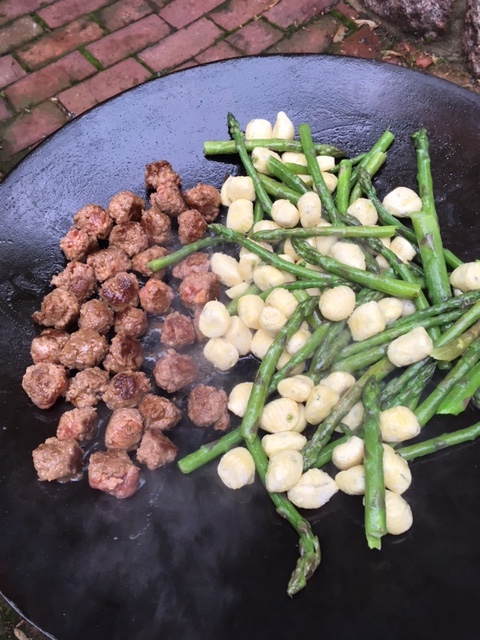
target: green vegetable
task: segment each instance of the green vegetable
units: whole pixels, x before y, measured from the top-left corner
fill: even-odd
[[[474,440],[480,436],[480,421],[472,426],[450,433],[446,433],[436,437],[398,449],[395,451],[408,461],[416,458],[425,456],[455,445]]]
[[[281,139],[254,139],[250,140],[245,140],[246,151],[250,152],[257,147],[267,148],[280,153],[287,152],[302,152],[302,146],[300,141],[292,141]],[[204,142],[204,153],[206,156],[217,155],[227,155],[237,153],[237,149],[234,141],[230,140],[222,141],[215,141],[213,140]],[[315,143],[315,150],[318,155],[329,155],[335,157],[344,157],[346,154],[343,150],[331,145]]]
[[[457,415],[465,410],[474,395],[480,387],[480,364],[478,361],[477,364],[461,378],[455,386],[450,391],[442,401],[437,410],[437,414],[444,414]]]
[[[395,233],[395,227],[391,226],[364,226],[362,225],[349,227],[342,225],[331,225],[333,226],[303,228],[263,230],[251,233],[249,237],[256,241],[263,241],[273,243],[280,242],[287,239],[297,238],[304,239],[312,237],[324,237],[335,236],[341,238],[379,238],[392,237]]]
[[[381,539],[387,532],[385,498],[385,486],[383,470],[383,448],[380,427],[380,401],[378,384],[375,378],[371,377],[366,381],[363,393],[363,402],[365,410],[363,426],[364,434],[365,499],[365,531],[368,545],[370,549],[381,549]]]
[[[147,263],[147,267],[153,271],[157,271],[179,263],[181,260],[198,251],[218,245],[222,242],[221,238],[207,237],[194,242],[181,248],[181,249],[175,252],[154,260]]]
[[[194,471],[227,452],[231,449],[239,444],[243,441],[243,437],[241,433],[240,426],[213,442],[203,445],[197,450],[178,461],[177,465],[183,474],[188,474]]]

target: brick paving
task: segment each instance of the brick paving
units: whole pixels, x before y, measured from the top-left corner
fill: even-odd
[[[429,52],[428,46],[393,35],[384,25],[363,21],[369,18],[359,7],[357,0],[338,2],[332,0],[151,0],[0,0],[0,179],[33,147],[71,118],[121,91],[168,72],[208,62],[245,55],[292,52],[335,53],[385,61],[421,69],[478,91],[480,84],[465,70],[465,65],[438,58]]]

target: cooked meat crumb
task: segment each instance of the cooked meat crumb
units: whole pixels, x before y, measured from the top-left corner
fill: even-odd
[[[175,183],[161,183],[157,188],[155,192],[151,194],[150,199],[151,206],[172,217],[176,217],[188,208],[183,198],[179,187],[174,184]]]
[[[90,235],[82,229],[72,227],[60,241],[60,247],[68,261],[85,262],[86,257],[98,249],[98,242],[96,237]]]
[[[140,303],[143,309],[148,313],[154,315],[163,315],[169,310],[171,302],[173,301],[174,295],[173,290],[168,285],[161,281],[151,278],[150,278],[140,290],[139,293]]]
[[[139,411],[133,408],[121,408],[114,410],[105,430],[105,444],[108,449],[114,449],[128,451],[136,449],[141,439],[143,431],[143,419]]]
[[[189,207],[193,209],[198,209],[208,223],[213,222],[218,216],[220,211],[221,199],[219,191],[213,186],[200,183],[188,190],[184,194],[184,198]]]
[[[182,245],[190,244],[204,237],[207,230],[207,223],[205,219],[199,211],[193,209],[189,209],[181,213],[178,217],[178,234],[179,240]]]
[[[66,289],[58,288],[45,296],[42,302],[40,311],[35,312],[32,316],[34,321],[39,324],[57,329],[65,329],[72,325],[78,317],[80,306],[78,301],[75,295]]]
[[[139,469],[130,459],[128,455],[125,451],[110,451],[106,452],[95,452],[90,456],[88,470],[89,487],[100,490],[119,499],[124,499],[133,495],[138,489],[140,485]]]
[[[131,336],[122,333],[116,335],[111,342],[109,350],[104,360],[103,365],[106,370],[115,373],[119,373],[127,371],[137,371],[141,368],[143,361],[143,350],[139,341]]]
[[[183,279],[192,273],[207,273],[210,268],[210,259],[207,253],[197,252],[185,258],[172,269],[172,276],[179,279]]]
[[[62,272],[52,277],[51,284],[57,287],[62,287],[72,293],[80,303],[83,302],[92,296],[95,290],[95,274],[93,268],[87,264],[80,262],[70,262]]]
[[[35,364],[42,362],[48,362],[54,364],[59,364],[59,358],[61,350],[70,336],[66,331],[57,329],[46,329],[38,336],[33,339],[30,352],[32,359]]]
[[[195,329],[191,318],[178,312],[173,312],[166,316],[161,331],[161,342],[168,347],[176,348],[180,348],[194,343],[196,339]]]
[[[143,398],[138,407],[140,412],[144,419],[145,428],[152,429],[156,429],[162,431],[170,430],[177,425],[181,418],[182,414],[181,410],[172,402],[166,398],[153,394],[146,394]]]
[[[115,275],[104,282],[101,287],[99,292],[100,296],[109,306],[112,310],[116,312],[125,310],[129,306],[137,307],[139,300],[139,286],[137,277],[133,273],[120,272]]]
[[[114,321],[114,316],[113,312],[104,301],[97,299],[93,299],[84,303],[80,308],[80,315],[78,321],[78,325],[80,329],[91,329],[103,335],[108,333]]]
[[[107,211],[117,224],[121,224],[132,221],[139,221],[142,211],[144,208],[145,204],[144,200],[137,195],[130,191],[122,191],[113,196],[108,205]]]
[[[130,270],[132,266],[132,262],[124,251],[116,247],[111,247],[97,252],[87,257],[87,264],[91,266],[94,270],[96,279],[100,282],[103,282],[121,272],[126,272]]]
[[[68,439],[60,440],[55,437],[49,438],[32,452],[33,462],[40,481],[67,481],[76,477],[81,472],[83,456],[82,451],[78,443],[73,439]]]
[[[220,298],[221,294],[221,286],[219,277],[213,273],[209,272],[207,273],[192,273],[186,276],[181,283],[179,289],[179,295],[184,306],[189,309],[194,310],[199,307],[203,307],[208,301]]]
[[[102,399],[109,409],[128,408],[136,407],[145,395],[151,391],[151,383],[145,373],[128,371],[117,374],[113,377],[108,384]]]
[[[147,265],[149,262],[168,255],[169,251],[165,248],[157,245],[154,245],[134,257],[132,263],[133,270],[145,276],[154,278],[162,281],[167,269],[163,269],[153,272]]]
[[[84,444],[93,438],[97,430],[99,419],[95,409],[90,407],[78,408],[65,412],[61,417],[57,428],[56,437],[60,440],[75,440],[80,444]]]
[[[107,352],[108,348],[106,337],[91,329],[80,329],[72,334],[64,346],[60,355],[60,361],[66,368],[71,369],[82,370],[93,367],[101,363]]]
[[[32,365],[27,368],[22,380],[22,387],[33,403],[41,409],[48,409],[54,405],[58,398],[66,394],[68,387],[68,381],[66,371],[64,367],[60,365],[42,362],[41,363]]]
[[[166,353],[157,362],[154,368],[153,375],[158,386],[169,393],[173,393],[191,384],[196,378],[198,374],[197,368],[191,356],[178,354],[174,349],[168,349]]]
[[[228,427],[230,419],[227,406],[228,402],[228,397],[225,391],[216,388],[212,386],[200,385],[191,391],[188,398],[188,415],[194,424],[201,427],[208,427],[213,425],[216,430],[224,430]]]
[[[114,246],[122,250],[130,257],[134,256],[147,248],[149,243],[147,236],[140,223],[138,222],[130,221],[114,226],[109,237],[109,242],[110,246]]]
[[[146,186],[156,190],[161,185],[165,183],[172,183],[177,186],[181,186],[181,180],[179,175],[172,168],[171,164],[165,160],[160,160],[146,165],[145,178],[145,182]]]
[[[164,435],[160,432],[147,429],[143,435],[140,445],[136,453],[136,458],[138,462],[146,465],[148,469],[152,470],[158,468],[175,460],[179,449]]]
[[[95,406],[101,398],[106,389],[109,378],[108,372],[98,367],[92,367],[79,372],[71,379],[66,396],[66,400],[72,403],[75,407],[80,408],[91,406]]]
[[[92,236],[102,239],[108,238],[113,226],[113,221],[109,214],[100,206],[96,204],[88,204],[77,212],[74,217],[74,222],[77,227],[83,230]]]
[[[151,245],[163,245],[168,244],[172,241],[171,222],[170,217],[165,213],[161,211],[156,207],[152,207],[142,213],[141,221],[141,225],[147,237],[148,241]]]
[[[148,326],[147,314],[142,309],[135,307],[128,307],[124,310],[115,314],[114,327],[116,333],[120,333],[127,334],[135,338],[140,338],[146,333]]]

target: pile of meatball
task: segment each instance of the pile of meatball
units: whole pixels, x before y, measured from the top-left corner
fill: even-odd
[[[174,428],[182,418],[182,410],[165,394],[188,393],[188,416],[195,425],[223,430],[229,426],[226,392],[207,385],[194,386],[199,374],[190,346],[205,339],[198,326],[198,318],[205,303],[221,297],[220,277],[210,271],[210,259],[207,253],[193,253],[175,266],[169,275],[172,285],[165,283],[166,270],[153,272],[147,265],[151,261],[167,255],[173,242],[187,245],[205,236],[208,224],[219,215],[221,200],[217,188],[203,183],[182,192],[180,176],[163,160],[146,165],[145,181],[149,196],[149,204],[129,190],[116,194],[105,209],[97,204],[88,204],[75,214],[72,227],[59,243],[67,261],[65,269],[51,278],[53,289],[45,297],[32,319],[44,329],[33,340],[31,348],[32,365],[27,368],[22,381],[23,388],[37,408],[48,410],[62,397],[74,407],[61,415],[55,435],[33,450],[33,461],[39,480],[64,482],[81,477],[86,463],[90,486],[119,498],[132,496],[140,485],[140,469],[137,462],[152,470],[174,461],[178,447],[163,433]],[[153,381],[143,369],[144,355],[141,339],[148,331],[150,318],[161,321],[159,356],[153,371]],[[97,450],[86,459],[85,446],[97,436],[99,425],[97,406],[102,401],[112,412],[105,429],[103,450]],[[181,300],[182,312],[172,310],[173,299]]]

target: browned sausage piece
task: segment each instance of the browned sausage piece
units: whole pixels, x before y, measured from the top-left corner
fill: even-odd
[[[196,252],[181,261],[173,268],[172,273],[173,277],[180,279],[184,279],[188,275],[192,273],[207,273],[210,268],[210,259],[207,253]]]
[[[68,290],[77,298],[80,303],[83,302],[92,296],[95,290],[95,276],[93,268],[87,264],[80,262],[70,262],[62,272],[52,277],[51,282],[52,286],[61,287]]]
[[[80,306],[76,297],[69,291],[63,288],[59,288],[46,295],[42,301],[41,307],[40,311],[35,312],[32,317],[35,322],[44,326],[53,327],[56,329],[66,329],[75,322],[78,317]]]
[[[134,256],[147,248],[149,244],[147,236],[140,223],[131,221],[116,225],[112,230],[109,237],[109,242],[110,246],[114,246],[121,249],[130,257]]]
[[[70,336],[66,331],[57,329],[46,329],[38,336],[33,339],[30,352],[32,359],[35,364],[42,362],[48,362],[54,364],[59,364],[59,358],[61,350]]]
[[[168,347],[176,348],[180,348],[194,343],[196,339],[195,329],[191,318],[178,312],[174,312],[166,316],[161,331],[161,342]]]
[[[110,451],[106,452],[96,452],[91,455],[89,460],[88,477],[90,487],[102,491],[119,499],[124,499],[133,495],[138,489],[140,485],[139,476],[139,469],[133,463],[125,451]]]
[[[137,195],[130,191],[121,191],[112,197],[107,208],[107,211],[117,224],[121,224],[125,222],[134,221],[139,221],[142,211],[144,208],[145,204],[144,200]]]
[[[162,269],[154,272],[146,265],[151,261],[166,256],[169,252],[166,248],[156,245],[154,245],[133,257],[132,262],[132,266],[133,270],[145,276],[154,278],[160,280],[162,280],[166,273],[166,269]]]
[[[220,211],[221,199],[219,191],[213,186],[200,183],[188,190],[184,194],[184,198],[190,208],[199,210],[207,222],[213,222],[217,217]]]
[[[128,451],[136,449],[141,439],[143,431],[143,418],[137,409],[131,408],[121,408],[114,410],[105,430],[105,444],[108,449],[112,449]]]
[[[80,329],[91,329],[103,335],[108,333],[113,324],[114,318],[113,312],[106,303],[98,299],[93,299],[84,303],[80,308],[80,315],[78,321],[78,325]]]
[[[177,186],[181,186],[181,181],[179,175],[172,168],[171,164],[165,160],[160,160],[146,165],[145,178],[145,182],[146,186],[156,190],[162,183],[172,183]]]
[[[155,192],[151,194],[150,199],[151,206],[172,217],[176,217],[188,208],[183,198],[180,190],[178,186],[171,182],[161,183],[157,188]]]
[[[84,444],[93,438],[97,429],[99,420],[95,408],[90,407],[78,408],[65,412],[61,417],[57,427],[56,437],[60,440],[75,440],[80,444]]]
[[[212,386],[200,385],[192,390],[188,398],[188,416],[196,426],[208,427],[213,425],[215,430],[225,430],[229,424],[229,417],[227,405],[228,401],[228,397],[225,391],[216,388]]]
[[[146,394],[143,398],[138,408],[144,419],[144,424],[146,428],[164,431],[172,429],[180,421],[182,414],[181,410],[172,402],[166,398],[153,394]]]
[[[179,240],[182,245],[190,244],[204,237],[207,230],[207,223],[205,219],[199,211],[193,209],[189,209],[181,213],[178,217],[178,234]]]
[[[95,276],[99,282],[103,282],[108,279],[121,272],[126,272],[130,270],[133,264],[124,251],[116,247],[110,247],[110,248],[99,251],[87,257],[87,264],[91,266],[94,270]]]
[[[77,227],[83,230],[92,236],[102,239],[108,238],[113,226],[113,221],[109,214],[100,206],[96,204],[88,204],[77,212],[74,217],[74,222]]]
[[[151,391],[151,383],[145,373],[141,372],[123,372],[114,376],[110,381],[103,396],[103,400],[109,409],[128,408],[136,407],[145,395]]]
[[[73,439],[60,440],[55,437],[49,438],[32,452],[33,462],[40,481],[67,481],[76,477],[81,472],[83,455],[79,444]]]
[[[60,355],[60,361],[66,368],[71,369],[82,370],[93,367],[101,363],[108,350],[107,338],[92,329],[80,329],[72,334],[64,346]]]
[[[96,237],[90,235],[84,230],[72,227],[60,241],[60,247],[68,261],[76,261],[83,262],[88,255],[98,250],[98,242]]]
[[[79,372],[70,380],[70,384],[66,396],[66,400],[70,402],[76,407],[81,408],[96,405],[101,398],[106,389],[109,378],[108,373],[98,367],[92,367]]]
[[[191,384],[196,378],[198,374],[197,368],[193,360],[190,356],[178,354],[175,350],[169,349],[157,362],[154,368],[153,375],[158,386],[169,393],[173,393]]]
[[[221,286],[219,277],[213,273],[209,272],[207,273],[192,273],[186,276],[181,283],[179,289],[180,298],[184,306],[189,309],[194,310],[199,307],[203,307],[208,301],[220,298],[221,294]]]
[[[148,328],[148,323],[147,314],[142,309],[135,307],[128,307],[123,311],[115,313],[114,324],[115,333],[122,333],[127,334],[135,338],[140,338],[145,334]]]
[[[167,214],[161,211],[156,207],[152,207],[142,213],[141,221],[141,225],[148,239],[148,242],[153,245],[162,245],[170,243],[172,239],[171,224],[171,219]]]
[[[109,350],[104,360],[103,365],[106,370],[115,373],[119,373],[127,371],[137,371],[141,368],[143,361],[143,350],[139,341],[131,336],[124,334],[118,334],[112,339]]]
[[[164,435],[160,432],[147,429],[143,435],[140,445],[136,453],[136,458],[138,462],[146,465],[148,469],[152,470],[163,466],[175,460],[179,449]]]
[[[137,277],[133,274],[124,272],[120,272],[115,275],[104,282],[100,288],[99,295],[109,306],[114,312],[122,311],[129,306],[137,306],[139,299],[139,286]]]
[[[38,364],[32,365],[27,368],[22,380],[22,387],[33,403],[41,409],[47,409],[53,406],[58,398],[66,394],[68,387],[68,381],[66,372],[64,367],[60,365],[42,362]]]
[[[158,314],[159,315],[165,314],[169,309],[174,297],[174,292],[168,285],[161,281],[151,278],[150,278],[140,290],[139,293],[140,303],[143,309],[148,313],[154,315]]]

